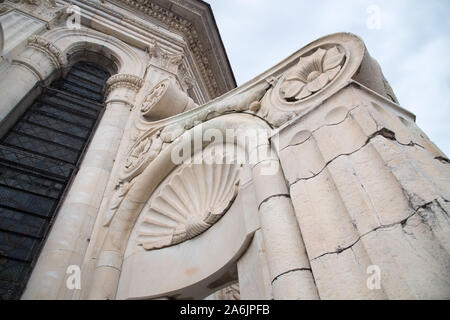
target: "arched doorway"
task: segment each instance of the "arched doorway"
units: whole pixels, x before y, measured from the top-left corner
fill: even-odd
[[[0,140],[0,299],[17,299],[21,296],[59,207],[70,184],[78,169],[87,146],[103,111],[103,88],[110,75],[104,68],[94,63],[81,61],[74,64],[66,75],[52,82],[49,86],[43,87],[42,93],[25,112],[22,116]]]

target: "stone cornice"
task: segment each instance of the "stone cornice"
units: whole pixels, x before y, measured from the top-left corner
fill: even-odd
[[[182,17],[179,13],[161,6],[154,1],[146,0],[110,0],[111,3],[122,3],[140,11],[155,19],[172,30],[182,35],[192,53],[200,73],[210,96],[214,98],[234,88],[236,84],[218,32],[212,36],[207,33],[214,33],[214,31],[206,30],[205,25],[210,29],[217,29],[214,22],[206,21],[201,20],[201,25],[204,30],[200,30],[193,20],[198,19],[199,14],[192,13],[190,19]],[[131,18],[123,16],[121,20],[137,26],[141,28],[147,28],[143,23]],[[218,47],[222,47],[223,55],[221,59],[212,56],[211,52],[218,53]],[[107,8],[100,6],[103,11]],[[169,6],[174,6],[171,1]],[[201,5],[207,6],[205,3]],[[196,14],[197,18],[193,18]]]
[[[43,52],[47,55],[58,70],[60,71],[67,66],[67,58],[59,48],[45,38],[40,36],[35,35],[28,38],[28,46],[35,48]]]
[[[140,77],[134,75],[126,74],[116,74],[109,78],[106,83],[106,87],[105,96],[108,96],[114,89],[121,88],[127,88],[137,92],[142,86],[144,82]]]
[[[15,9],[28,15],[43,21],[47,23],[47,27],[50,28],[55,24],[58,19],[64,16],[69,5],[63,6],[58,6],[54,0],[4,0],[0,5],[0,13]]]

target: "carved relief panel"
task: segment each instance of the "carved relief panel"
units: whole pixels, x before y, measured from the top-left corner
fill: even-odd
[[[142,211],[132,234],[129,246],[139,246],[147,250],[157,249],[177,244],[195,237],[206,231],[224,215],[233,202],[237,194],[240,179],[241,165],[236,163],[225,163],[225,161],[211,162],[205,158],[203,163],[192,162],[184,163],[172,172],[169,177],[165,179],[151,197]]]

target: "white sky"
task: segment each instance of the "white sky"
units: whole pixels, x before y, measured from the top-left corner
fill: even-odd
[[[416,114],[418,124],[427,134],[446,154],[450,154],[450,0],[314,0],[205,0],[211,4],[238,86],[251,79],[279,62],[310,42],[324,35],[342,31],[355,33],[363,39],[370,53],[380,64],[387,79],[390,83],[402,106]],[[369,13],[367,9],[375,4],[380,11],[380,29],[368,28]]]

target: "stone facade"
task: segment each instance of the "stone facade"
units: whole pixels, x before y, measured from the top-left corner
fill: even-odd
[[[37,95],[36,83],[45,84],[64,76],[74,63],[85,60],[96,63],[111,73],[104,90],[105,110],[77,172],[59,208],[56,219],[37,260],[22,299],[376,299],[450,299],[450,161],[415,124],[415,116],[401,107],[380,69],[359,37],[346,33],[331,34],[315,41],[237,89],[210,7],[201,1],[148,0],[4,1],[0,6],[1,131],[5,134]],[[74,289],[67,286],[69,266],[78,266],[81,271],[81,287]],[[241,138],[256,131],[256,144]],[[207,154],[221,161],[207,162]],[[72,27],[78,17],[81,26]],[[174,154],[183,160],[175,163]],[[223,141],[231,133],[239,133]],[[239,163],[238,158],[250,159]]]

